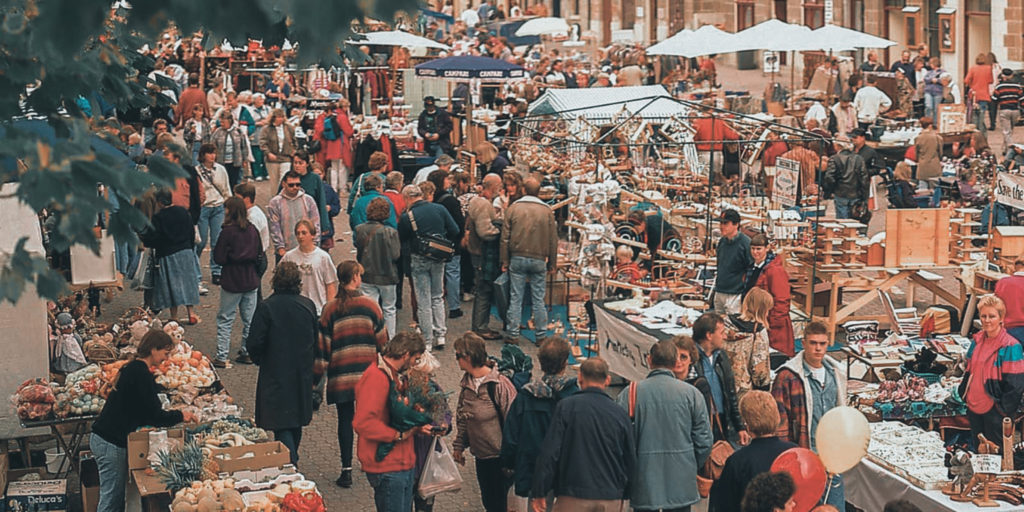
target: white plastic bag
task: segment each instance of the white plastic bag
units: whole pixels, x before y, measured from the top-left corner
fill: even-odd
[[[463,479],[447,445],[440,437],[435,436],[423,468],[418,491],[422,498],[428,498],[443,492],[456,492],[460,490]]]

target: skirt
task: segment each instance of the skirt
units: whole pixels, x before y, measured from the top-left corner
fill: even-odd
[[[197,275],[199,271],[197,258],[194,251],[190,248],[184,249],[159,259],[154,278],[152,308],[161,310],[172,307],[194,305],[199,304],[199,296]]]

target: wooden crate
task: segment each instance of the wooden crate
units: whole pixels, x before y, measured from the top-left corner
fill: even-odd
[[[886,212],[886,237],[885,266],[892,268],[910,266],[949,265],[949,239],[950,213],[948,209],[936,208],[938,209],[891,209]]]
[[[1024,226],[997,226],[993,228],[993,236],[992,243],[994,249],[999,249],[1001,257],[1013,259],[1024,253]]]

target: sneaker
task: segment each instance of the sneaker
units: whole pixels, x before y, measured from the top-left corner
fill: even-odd
[[[495,331],[488,329],[482,329],[484,330],[474,331],[473,332],[485,340],[498,340],[502,338],[501,334]]]
[[[471,293],[463,293],[462,296],[462,301],[465,302],[469,302],[475,299],[475,295]]]
[[[461,309],[452,309],[454,310],[449,310],[448,317],[448,318],[453,319],[462,317],[464,313]]]
[[[435,339],[434,347],[438,350],[443,350],[445,346],[446,342],[445,337],[444,336],[440,336]]]
[[[341,474],[335,482],[337,486],[344,488],[351,488],[353,484],[352,475],[352,469],[344,469]]]
[[[226,369],[234,367],[229,361],[216,359],[212,361],[212,365],[217,368]]]
[[[219,275],[212,275],[211,278],[212,285],[216,286],[220,286],[221,282],[221,275],[217,274]]]
[[[201,284],[199,286],[199,294],[203,296],[205,296],[209,294],[210,290]]]
[[[236,357],[235,362],[242,364],[253,364],[253,361],[251,357],[247,354],[240,354]]]

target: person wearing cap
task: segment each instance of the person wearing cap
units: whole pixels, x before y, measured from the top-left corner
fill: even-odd
[[[892,100],[883,92],[876,87],[877,79],[875,75],[868,75],[865,80],[866,82],[865,86],[858,90],[854,98],[854,105],[856,109],[860,127],[865,129],[869,126],[875,123],[879,116],[886,111],[892,106]]]
[[[1002,153],[1007,153],[1011,148],[1013,130],[1020,117],[1020,110],[1024,104],[1024,87],[1013,81],[1013,71],[1008,68],[1004,68],[1001,73],[999,83],[993,91],[992,96],[996,104],[998,125],[1003,137]]]
[[[997,281],[994,292],[1005,304],[1005,313],[1003,324],[1008,334],[1020,342],[1024,342],[1024,254],[1017,256],[1014,262],[1014,273]]]
[[[829,159],[822,181],[822,187],[826,193],[834,195],[836,216],[837,219],[851,219],[851,208],[858,202],[867,200],[869,188],[869,176],[864,161],[861,156],[851,150],[851,145],[847,139],[836,139],[835,143],[838,153]]]
[[[769,333],[769,346],[791,357],[795,355],[794,334],[790,313],[791,289],[788,275],[782,263],[770,249],[768,238],[762,233],[751,237],[750,250],[754,263],[747,271],[745,293],[756,287],[765,290],[772,296],[773,304],[767,316]]]
[[[750,238],[739,230],[741,220],[738,212],[732,209],[728,209],[723,211],[719,220],[722,235],[717,246],[717,272],[715,284],[714,310],[721,315],[736,314],[740,312],[741,299],[743,294],[747,269],[754,265],[753,259],[750,253]]]
[[[1002,164],[1009,171],[1024,168],[1024,145],[1018,144],[1012,144],[1005,154],[1005,158]]]
[[[941,176],[942,172],[942,159],[943,140],[935,128],[932,118],[925,116],[919,121],[923,131],[916,138],[915,143],[917,163],[917,179],[924,181]]]
[[[426,153],[437,157],[451,152],[450,134],[453,128],[453,124],[450,115],[445,111],[436,107],[436,99],[432,96],[426,96],[424,100],[424,110],[419,114],[417,132],[424,139]]]
[[[886,168],[884,160],[873,147],[867,145],[867,131],[862,128],[856,128],[850,133],[855,152],[859,155],[864,162],[866,169],[869,175],[877,174]]]

